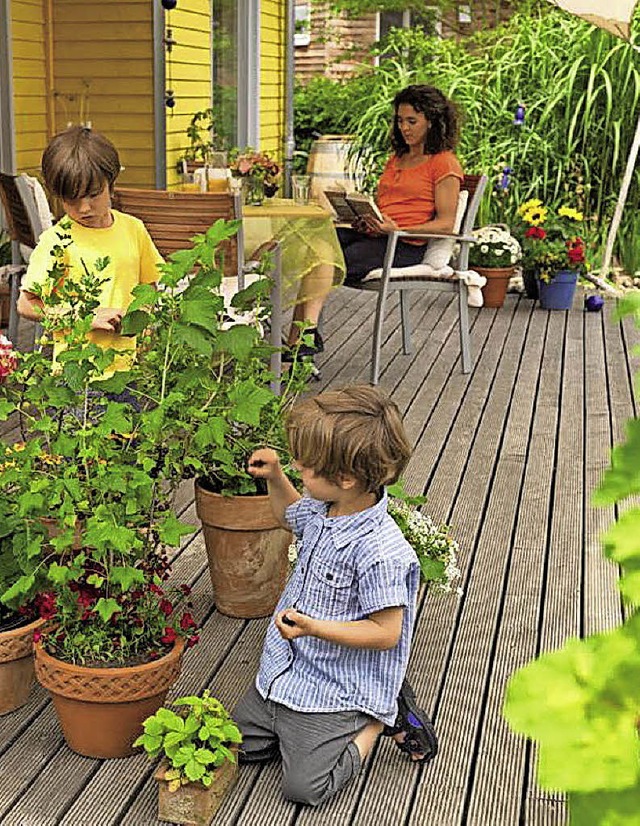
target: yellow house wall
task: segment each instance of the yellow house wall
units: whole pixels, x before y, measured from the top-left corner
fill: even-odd
[[[283,153],[283,144],[285,125],[285,63],[286,55],[285,42],[286,20],[286,0],[261,0],[260,38],[261,42],[260,65],[260,137],[261,149],[272,154],[281,161]]]
[[[121,185],[153,187],[155,180],[153,94],[153,5],[149,0],[110,0],[106,2],[91,0],[53,0],[53,107],[56,130],[64,129],[68,124],[88,123],[96,130],[106,135],[118,149],[124,169],[119,178]]]
[[[193,114],[211,106],[212,93],[211,84],[211,0],[180,0],[176,8],[166,15],[167,25],[171,28],[176,44],[167,56],[166,85],[174,91],[176,104],[172,111],[167,109],[167,181],[169,188],[178,182],[176,164],[189,145],[186,130]]]
[[[13,55],[13,95],[15,126],[16,170],[20,172],[38,173],[42,152],[47,142],[49,129],[47,119],[47,60],[45,39],[46,35],[46,3],[41,0],[13,0],[11,7],[11,44]]]

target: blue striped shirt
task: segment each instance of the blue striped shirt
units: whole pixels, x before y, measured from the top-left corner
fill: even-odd
[[[275,611],[292,607],[314,618],[343,621],[357,621],[385,608],[402,606],[404,610],[400,640],[393,648],[386,650],[351,648],[308,635],[289,642],[282,637],[272,621],[269,625],[255,686],[263,697],[303,712],[328,712],[358,710],[391,725],[397,714],[397,698],[408,663],[419,581],[419,566],[416,555],[387,511],[386,491],[380,501],[366,510],[345,516],[327,517],[328,504],[305,496],[286,509],[286,518],[298,540],[299,552],[298,561]]]

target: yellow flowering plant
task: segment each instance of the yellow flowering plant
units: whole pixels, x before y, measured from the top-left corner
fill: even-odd
[[[545,206],[540,199],[532,199],[519,206],[517,213],[519,224],[515,231],[520,238],[523,251],[523,265],[536,271],[540,279],[549,283],[560,270],[583,271],[585,264],[585,243],[583,237],[583,214],[574,208],[564,205],[556,209]]]

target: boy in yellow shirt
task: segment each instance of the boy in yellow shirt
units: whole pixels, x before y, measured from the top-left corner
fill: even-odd
[[[136,345],[134,337],[120,335],[121,319],[132,299],[132,289],[139,284],[156,282],[162,259],[142,222],[133,216],[111,209],[111,199],[114,185],[121,168],[118,152],[110,141],[102,135],[84,127],[72,127],[53,137],[42,156],[42,172],[48,190],[62,201],[70,226],[67,232],[73,241],[63,250],[67,278],[78,279],[84,271],[84,264],[92,270],[98,260],[108,258],[109,262],[99,276],[104,280],[89,334],[89,340],[105,349],[111,348],[120,352],[108,372],[129,368]],[[18,301],[18,312],[25,318],[39,320],[43,313],[43,303],[32,290],[37,285],[46,287],[54,247],[60,246],[60,229],[56,225],[44,232],[31,256]],[[61,348],[61,340],[54,345],[54,357]]]

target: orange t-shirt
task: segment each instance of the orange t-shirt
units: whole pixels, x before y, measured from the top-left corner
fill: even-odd
[[[405,229],[431,221],[435,214],[435,188],[440,181],[449,176],[454,176],[463,180],[463,170],[453,151],[447,150],[434,155],[425,155],[424,161],[417,166],[405,169],[397,168],[397,155],[390,157],[379,180],[376,201],[381,211],[395,221],[401,228]]]

